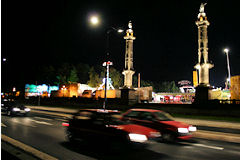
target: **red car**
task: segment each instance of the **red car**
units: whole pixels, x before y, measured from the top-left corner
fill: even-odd
[[[95,146],[95,144],[119,144],[118,146],[129,144],[134,146],[143,144],[143,145],[147,144],[148,140],[153,139],[157,139],[162,135],[154,129],[134,124],[120,120],[121,115],[118,111],[114,110],[92,109],[82,109],[74,115],[72,119],[70,119],[68,123],[63,123],[63,126],[67,127],[66,131],[68,139],[72,142],[79,140],[84,140],[88,142],[93,142]]]
[[[164,112],[160,110],[148,109],[131,109],[129,110],[123,114],[122,120],[127,121],[129,121],[133,123],[141,125],[158,130],[161,134],[164,141],[174,141],[178,139],[186,140],[191,138],[192,136],[192,132],[196,131],[196,127],[182,122],[176,121],[167,113]]]

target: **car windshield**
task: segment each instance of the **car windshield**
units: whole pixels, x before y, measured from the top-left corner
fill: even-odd
[[[169,114],[164,112],[154,112],[156,115],[158,120],[163,121],[173,121],[173,117]]]

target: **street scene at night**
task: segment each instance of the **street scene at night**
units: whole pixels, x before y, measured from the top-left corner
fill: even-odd
[[[182,160],[223,159],[236,160],[240,158],[240,49],[238,18],[238,3],[232,0],[222,2],[205,0],[183,1],[172,0],[159,2],[155,1],[80,1],[76,0],[68,1],[64,0],[42,1],[9,1],[3,0],[1,4],[1,101],[1,159],[32,160],[69,160],[101,159],[152,160]]]

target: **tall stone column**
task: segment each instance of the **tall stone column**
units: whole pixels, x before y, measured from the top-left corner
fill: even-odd
[[[135,72],[133,68],[133,40],[134,40],[137,38],[133,36],[132,24],[131,21],[129,21],[128,26],[128,30],[126,32],[126,36],[124,36],[125,41],[126,39],[126,43],[125,60],[125,67],[123,72],[122,73],[124,76],[124,84],[123,88],[132,88],[132,79],[133,75]]]
[[[211,69],[214,65],[209,63],[208,60],[208,41],[207,32],[207,28],[210,24],[207,19],[206,13],[204,11],[204,7],[206,4],[206,3],[204,4],[202,3],[199,10],[198,19],[196,22],[196,24],[198,28],[198,62],[195,66],[195,67],[198,71],[198,73],[199,85],[204,86],[210,86],[209,81],[209,69]]]

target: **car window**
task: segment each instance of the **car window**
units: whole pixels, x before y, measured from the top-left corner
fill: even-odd
[[[89,120],[92,115],[92,112],[86,111],[81,111],[77,114],[76,114],[75,118],[78,119],[85,120]]]
[[[140,117],[138,118],[142,120],[146,120],[153,121],[155,119],[151,112],[141,112],[138,117]]]
[[[138,118],[138,116],[140,112],[138,111],[131,111],[131,112],[125,115],[125,117],[136,118]]]
[[[173,119],[173,118],[170,114],[163,112],[155,112],[154,114],[156,115],[158,120],[163,121],[172,121]]]

